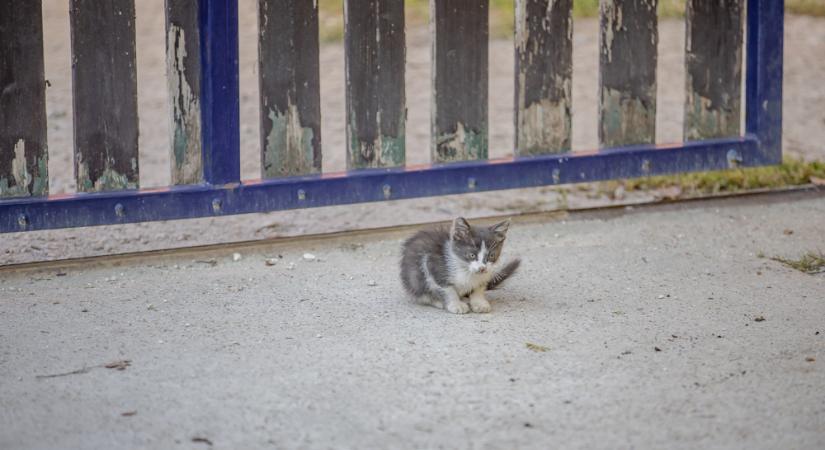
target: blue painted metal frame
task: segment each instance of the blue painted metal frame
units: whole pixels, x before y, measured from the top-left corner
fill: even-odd
[[[771,164],[781,164],[782,106],[783,59],[784,23],[784,0],[748,0],[747,11],[746,46],[746,134],[756,137],[759,142],[759,153]]]
[[[673,145],[623,147],[592,152],[390,169],[377,169],[274,180],[239,182],[239,125],[237,46],[237,0],[201,0],[203,75],[203,136],[205,168],[205,184],[136,191],[78,194],[0,201],[0,232],[9,232],[216,216],[433,196],[675,173],[774,164],[781,162],[781,103],[783,0],[748,0],[746,98],[746,133],[742,138],[699,141]]]
[[[203,166],[204,183],[215,185],[240,182],[239,80],[238,61],[239,50],[238,31],[238,0],[200,0],[199,5],[199,13],[202,83],[201,99]]]

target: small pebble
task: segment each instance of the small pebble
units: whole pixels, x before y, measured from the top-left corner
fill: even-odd
[[[659,299],[663,299],[666,297],[663,295],[658,295],[657,299],[658,298]]]
[[[277,259],[275,258],[269,258],[265,260],[265,264],[268,266],[272,266],[276,265],[277,261]]]
[[[235,261],[236,262],[242,259],[242,255],[239,253],[233,253],[233,257],[232,255],[233,261]]]
[[[295,263],[289,263],[289,267],[288,265],[287,270],[294,270],[296,266],[295,267]]]
[[[815,362],[815,358],[813,357],[806,357],[805,361],[806,360],[808,362]]]
[[[314,261],[316,258],[317,257],[313,254],[309,253],[304,253],[303,256],[304,259],[308,261]]]
[[[369,280],[367,284],[369,285],[367,286],[376,286],[377,284],[375,280]]]

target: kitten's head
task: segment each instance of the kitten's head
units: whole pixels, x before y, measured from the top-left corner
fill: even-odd
[[[510,223],[509,219],[489,227],[473,227],[463,218],[459,217],[453,221],[450,231],[450,237],[455,255],[462,261],[467,264],[468,270],[473,273],[483,273],[488,271],[499,259]]]

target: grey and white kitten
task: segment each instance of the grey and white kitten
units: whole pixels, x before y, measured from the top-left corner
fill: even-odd
[[[404,288],[417,302],[435,306],[457,314],[470,312],[485,313],[492,311],[484,292],[496,288],[516,271],[521,262],[518,258],[502,266],[497,265],[510,223],[509,219],[490,227],[473,227],[462,217],[454,220],[449,230],[443,228],[418,232],[404,243],[401,264],[401,277]]]

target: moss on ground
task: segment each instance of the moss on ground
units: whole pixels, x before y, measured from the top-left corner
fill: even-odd
[[[812,252],[808,252],[797,259],[788,259],[776,256],[770,258],[770,259],[781,263],[789,267],[807,274],[815,274],[825,272],[825,254]]]
[[[609,196],[613,195],[621,186],[625,192],[670,188],[680,188],[680,196],[693,196],[722,193],[729,193],[762,188],[776,188],[813,183],[825,179],[825,162],[813,161],[805,161],[787,157],[781,165],[763,167],[683,174],[679,175],[659,176],[604,182],[599,184],[599,191]]]

